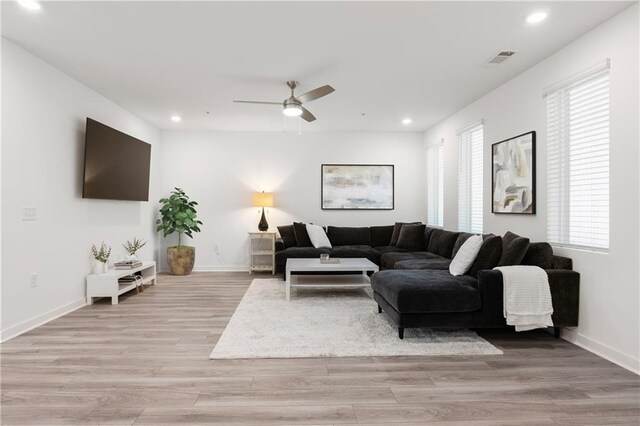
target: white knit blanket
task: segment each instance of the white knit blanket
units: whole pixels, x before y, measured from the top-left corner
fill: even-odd
[[[553,326],[552,317],[553,309],[548,277],[544,270],[536,266],[519,266],[496,267],[503,275],[504,314],[507,324],[515,326],[516,331],[522,331]]]

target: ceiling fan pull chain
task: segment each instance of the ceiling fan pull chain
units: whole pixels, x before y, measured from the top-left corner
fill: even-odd
[[[300,136],[302,134],[301,131],[301,118],[299,115],[298,120],[298,135]]]
[[[284,123],[283,126],[283,132],[286,133],[287,129],[287,117],[285,116],[283,116]]]

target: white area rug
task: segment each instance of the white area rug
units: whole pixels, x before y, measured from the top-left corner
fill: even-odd
[[[370,289],[292,288],[291,302],[286,302],[284,296],[284,281],[277,279],[255,279],[251,284],[210,356],[211,359],[258,358],[348,357],[355,356],[446,355],[488,355],[503,354],[500,350],[472,331],[438,331],[426,329],[405,329],[404,341],[398,338],[397,328],[384,313],[377,314],[377,305],[370,295]]]

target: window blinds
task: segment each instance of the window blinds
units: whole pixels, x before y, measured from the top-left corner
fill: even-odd
[[[482,233],[483,223],[483,126],[481,121],[462,130],[458,133],[459,143],[458,178],[458,229],[463,232]]]
[[[608,249],[609,245],[609,68],[604,67],[572,83],[554,90],[546,95],[547,115],[547,172],[548,238],[550,242],[558,244],[599,249]]]
[[[427,225],[434,227],[443,227],[443,185],[444,181],[443,176],[444,169],[443,160],[443,143],[440,143],[427,149]]]

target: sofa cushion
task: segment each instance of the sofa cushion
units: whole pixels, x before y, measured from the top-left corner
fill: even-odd
[[[471,235],[462,245],[453,258],[449,268],[450,275],[457,276],[464,275],[472,266],[483,244],[483,238],[479,235]]]
[[[491,234],[484,236],[484,240],[479,252],[473,264],[467,274],[477,278],[478,271],[483,270],[492,269],[497,266],[502,254],[502,238]]]
[[[295,234],[294,227],[293,225],[287,225],[285,226],[278,226],[277,228],[285,248],[292,247],[297,245]]]
[[[290,247],[275,253],[275,259],[276,265],[285,265],[287,258],[319,258],[320,254],[325,253],[330,253],[329,249],[322,248],[318,249],[313,247]]]
[[[443,257],[451,259],[453,248],[460,233],[438,229],[434,229],[430,235],[427,251]]]
[[[431,253],[427,252],[389,252],[391,253],[386,253],[381,256],[381,261],[380,265],[386,269],[393,269],[396,262],[404,260],[429,259],[441,259],[441,257]]]
[[[394,229],[394,225],[389,225],[387,226],[374,226],[370,227],[370,232],[371,244],[373,247],[382,246],[390,246],[391,239]]]
[[[474,235],[476,235],[472,233],[462,232],[460,232],[456,240],[451,254],[451,258],[454,259],[459,250],[462,246],[467,240],[469,238]]]
[[[417,270],[421,269],[442,270],[448,270],[452,259],[440,258],[435,258],[433,259],[419,259],[405,260],[397,261],[394,265],[394,269],[406,269]]]
[[[336,246],[331,249],[330,254],[331,257],[342,258],[366,258],[375,264],[379,265],[381,256],[379,252],[373,248],[367,245],[346,245],[344,246]]]
[[[443,270],[391,270],[378,272],[372,275],[371,280],[372,289],[381,296],[400,313],[434,313],[457,312],[471,312],[480,309],[481,303],[480,293],[477,288],[477,280],[472,277],[466,275],[455,277]]]
[[[428,225],[425,229],[424,236],[424,245],[425,251],[428,247],[430,238],[434,229],[436,229],[437,228],[428,227]]]
[[[332,246],[326,234],[325,230],[321,226],[312,224],[306,224],[307,233],[312,243],[313,247],[318,248],[327,248],[331,249]]]
[[[371,246],[371,242],[370,229],[367,227],[342,227],[328,226],[327,233],[330,241],[333,246],[362,245],[367,245]]]
[[[425,249],[424,244],[424,237],[426,226],[422,224],[406,224],[401,227],[401,229],[396,246],[410,251],[421,251]]]
[[[498,266],[509,266],[521,264],[529,246],[529,239],[518,235],[508,231],[502,238],[502,252],[501,257],[498,263]]]
[[[545,242],[536,242],[534,243],[530,243],[527,251],[521,263],[524,265],[533,265],[545,269],[553,269],[553,250],[550,244]]]
[[[375,247],[375,250],[381,253],[381,255],[387,253],[402,253],[407,251],[407,250],[399,248],[395,246],[377,246],[379,247]]]
[[[308,235],[306,228],[306,224],[301,222],[294,222],[293,224],[294,228],[294,232],[296,240],[296,247],[313,247],[312,243]]]
[[[394,246],[398,244],[397,243],[400,233],[402,226],[406,224],[421,224],[421,222],[396,222],[392,233],[392,237],[390,243],[390,245]]]

